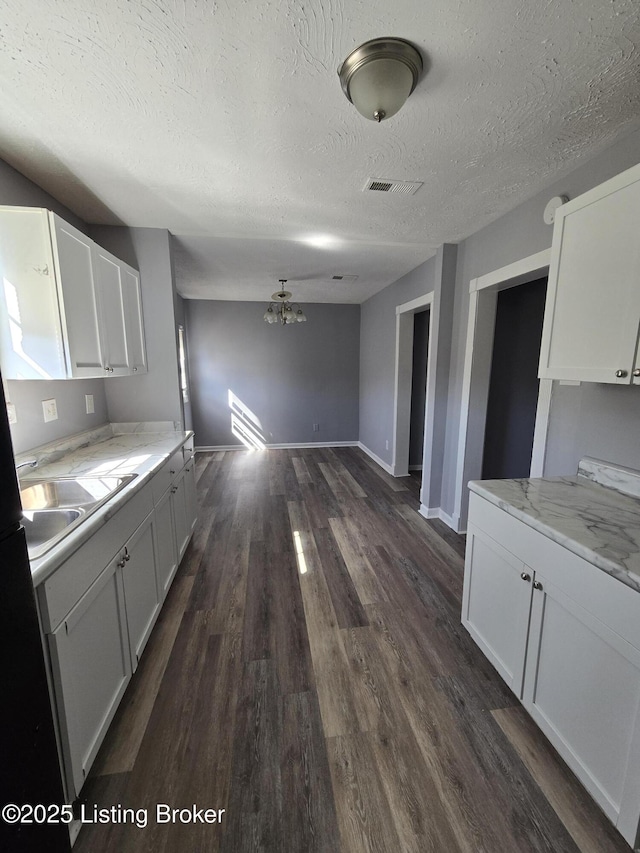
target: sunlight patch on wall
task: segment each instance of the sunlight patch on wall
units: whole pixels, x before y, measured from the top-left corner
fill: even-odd
[[[231,412],[231,432],[237,438],[250,450],[258,450],[262,451],[266,450],[266,443],[262,431],[262,426],[258,417],[229,389],[228,392],[228,401]]]

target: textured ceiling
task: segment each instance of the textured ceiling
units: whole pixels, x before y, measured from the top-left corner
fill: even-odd
[[[31,0],[4,0],[0,26],[0,155],[89,222],[169,228],[176,237],[177,288],[187,297],[265,300],[284,277],[300,301],[360,302],[432,255],[439,244],[462,239],[548,185],[555,177],[638,126],[640,118],[639,0],[358,0]],[[366,39],[388,35],[412,39],[426,58],[430,68],[401,112],[380,126],[362,118],[343,96],[335,69],[351,50]],[[425,182],[414,197],[361,192],[369,177]],[[357,282],[345,285],[327,281],[333,274],[358,274]],[[325,238],[320,248],[305,241],[320,235]]]

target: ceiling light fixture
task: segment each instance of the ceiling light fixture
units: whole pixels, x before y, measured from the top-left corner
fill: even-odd
[[[279,280],[281,287],[280,291],[272,294],[271,298],[272,300],[265,313],[263,319],[270,324],[279,322],[283,325],[299,322],[306,322],[306,316],[298,304],[289,302],[292,294],[284,289],[287,280]]]
[[[417,49],[407,41],[399,38],[386,37],[367,41],[350,53],[338,70],[341,85],[346,96],[364,117],[379,122],[387,119],[399,111],[416,86],[423,69],[423,60]]]

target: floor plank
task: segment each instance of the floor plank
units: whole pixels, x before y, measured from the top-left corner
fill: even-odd
[[[80,833],[74,853],[254,853],[579,853],[620,853],[629,849],[547,742],[459,622],[465,538],[419,514],[419,477],[392,478],[356,447],[258,451],[225,451],[197,454],[199,522],[137,670],[81,794],[86,809],[120,806],[149,812],[148,826],[120,823],[86,825]],[[179,809],[192,805],[223,810],[219,824],[159,824],[154,817],[158,801]]]

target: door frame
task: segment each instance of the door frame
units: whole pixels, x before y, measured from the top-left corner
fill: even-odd
[[[462,395],[456,467],[455,499],[453,521],[457,532],[464,532],[467,524],[468,500],[467,482],[481,478],[490,376],[498,292],[502,290],[532,282],[548,274],[552,249],[547,249],[469,281],[469,307],[462,389]],[[551,402],[552,380],[540,379],[533,443],[530,477],[541,477],[543,473]]]
[[[431,446],[433,439],[433,414],[430,410],[430,386],[432,370],[430,368],[434,357],[432,328],[434,291],[396,307],[396,329],[393,439],[392,472],[395,477],[408,476],[410,427],[411,413],[411,393],[413,374],[413,359],[414,315],[425,310],[429,311],[427,364],[426,377],[425,423],[423,457],[423,484],[425,479],[424,472],[430,470],[431,458]]]

